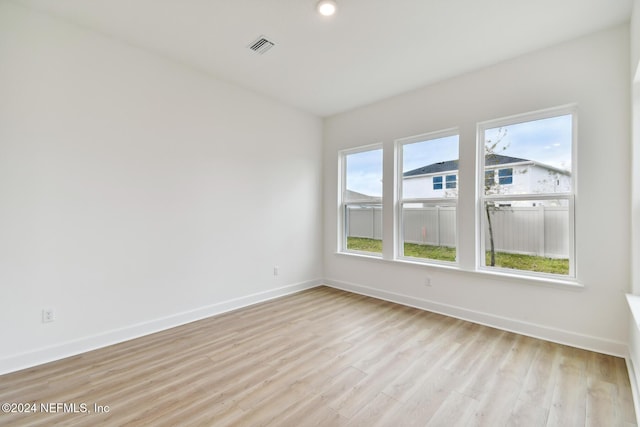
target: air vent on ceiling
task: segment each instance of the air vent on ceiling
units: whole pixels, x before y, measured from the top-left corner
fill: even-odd
[[[253,42],[248,46],[251,50],[261,55],[265,53],[272,48],[276,44],[261,35]]]

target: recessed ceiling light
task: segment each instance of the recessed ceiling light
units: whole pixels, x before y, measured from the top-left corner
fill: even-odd
[[[333,0],[320,0],[317,4],[317,9],[320,14],[324,16],[331,16],[336,13],[337,6],[336,2]]]

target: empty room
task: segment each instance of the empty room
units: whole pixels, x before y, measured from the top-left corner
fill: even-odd
[[[538,2],[405,0],[312,0],[162,1],[0,0],[0,426],[186,425],[191,426],[634,426],[640,405],[640,0],[543,0]]]

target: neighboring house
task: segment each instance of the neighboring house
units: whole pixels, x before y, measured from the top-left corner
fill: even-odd
[[[499,155],[492,155],[485,158],[485,186],[495,194],[521,194],[569,192],[571,184],[571,172],[526,159]],[[459,160],[450,160],[425,166],[403,173],[403,199],[457,197]]]
[[[376,202],[381,203],[381,199],[382,198],[368,195],[347,189],[344,196],[346,202],[367,202],[371,203]]]

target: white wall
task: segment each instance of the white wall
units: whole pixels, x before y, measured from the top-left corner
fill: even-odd
[[[640,0],[634,0],[632,9],[632,13],[630,22],[631,42],[631,59],[632,71],[637,71],[637,66],[640,62]]]
[[[7,3],[0,2],[0,331],[0,372],[27,366],[315,284],[322,277],[321,120],[147,52]],[[57,321],[41,324],[41,309],[55,307]],[[273,265],[280,266],[280,275],[274,278]]]
[[[630,168],[629,27],[622,26],[537,52],[330,118],[325,123],[324,167],[325,197],[325,278],[335,286],[394,300],[549,339],[614,354],[625,354],[627,349],[628,312],[624,297],[629,288]],[[474,192],[476,123],[515,114],[574,103],[578,104],[577,247],[577,268],[581,289],[472,272],[475,265],[475,243],[476,229]],[[385,151],[393,150],[393,139],[456,127],[460,127],[459,260],[466,272],[337,254],[337,228],[338,150],[383,141]],[[384,203],[385,258],[392,259],[393,203]],[[393,155],[385,156],[384,196],[389,199],[393,193]],[[426,275],[431,278],[431,287],[424,286]],[[611,218],[612,211],[615,218],[603,225],[603,218]],[[602,170],[607,170],[607,180],[602,179]]]
[[[630,24],[631,42],[631,64],[632,87],[631,91],[632,103],[632,152],[631,161],[632,165],[631,180],[632,184],[630,196],[631,204],[631,292],[636,295],[640,295],[640,0],[635,0]],[[631,381],[636,407],[636,413],[640,413],[640,398],[638,390],[640,383],[640,326],[637,322],[640,312],[636,312],[634,316],[630,316],[629,327],[629,350],[631,365]]]
[[[632,243],[631,247],[632,253],[632,290],[634,294],[640,295],[640,0],[635,0],[631,23],[631,63],[632,85],[631,93],[632,99],[632,189],[631,194]]]

